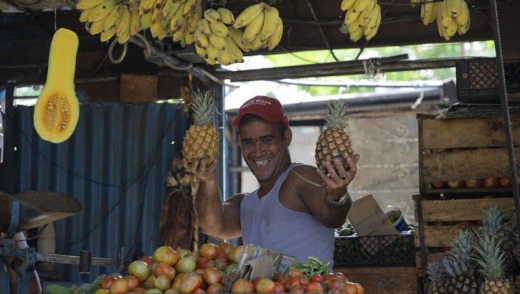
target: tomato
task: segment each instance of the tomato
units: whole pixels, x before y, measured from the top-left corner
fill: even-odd
[[[155,288],[162,290],[160,291],[165,291],[165,290],[170,288],[171,287],[171,283],[172,281],[170,277],[166,275],[159,275],[158,277],[157,275],[154,282]]]
[[[253,293],[255,289],[254,290],[254,286],[253,282],[243,278],[239,278],[233,282],[231,290],[231,293]]]
[[[312,275],[309,279],[310,282],[315,282],[320,283],[324,281],[324,280],[323,276],[319,275]]]
[[[204,269],[208,267],[215,267],[215,263],[216,263],[214,259],[207,259],[209,258],[199,256],[197,259],[196,264],[196,268],[200,269]]]
[[[175,265],[179,259],[179,256],[176,250],[169,246],[164,245],[166,246],[161,246],[154,250],[153,255],[152,255],[155,262],[160,263],[165,263],[171,265]]]
[[[239,264],[241,260],[245,250],[245,246],[244,245],[240,245],[233,248],[232,248],[228,254],[228,259],[232,262],[238,264]]]
[[[189,293],[194,291],[198,288],[203,284],[203,280],[201,275],[197,273],[193,272],[190,272],[185,274],[182,278],[180,282],[179,288],[180,292],[185,293]]]
[[[345,294],[357,294],[357,286],[356,288],[355,283],[349,282],[348,281],[345,285]]]
[[[266,278],[260,278],[258,282],[256,283],[255,288],[256,292],[261,293],[273,293],[275,290],[275,282],[270,279]]]
[[[110,287],[115,280],[115,277],[113,276],[108,276],[104,278],[103,279],[101,284],[101,288],[104,289],[110,289]]]
[[[118,278],[120,279],[115,279],[110,287],[110,293],[113,294],[123,294],[127,292],[128,292],[129,288],[128,285],[127,280],[123,278]]]
[[[221,283],[215,282],[217,283],[210,284],[207,289],[206,292],[209,293],[222,293],[223,291],[223,285]]]
[[[222,282],[222,277],[221,272],[217,269],[213,267],[207,267],[203,272],[202,277],[204,281],[207,285],[210,285],[214,283],[218,283]]]
[[[285,292],[285,288],[281,282],[275,282],[275,287],[273,292],[276,293],[283,293]]]
[[[176,272],[174,268],[170,265],[166,263],[155,263],[152,269],[155,276],[157,277],[161,275],[163,275],[167,276],[170,280],[174,278]]]
[[[304,286],[300,285],[296,285],[298,286],[292,287],[289,291],[289,293],[305,293],[305,289]]]
[[[292,268],[288,270],[287,269],[286,275],[290,277],[295,277],[299,278],[306,277],[304,273],[303,275],[303,272],[297,269]]]
[[[150,266],[152,266],[155,262],[152,256],[144,256],[139,259],[140,260],[145,262]]]
[[[123,278],[127,281],[128,287],[128,289],[131,290],[139,286],[139,281],[136,276],[130,275],[128,275]]]
[[[178,261],[175,265],[175,269],[179,272],[183,273],[187,273],[195,271],[196,267],[196,257],[190,254],[186,255],[178,260]]]
[[[342,293],[345,289],[346,279],[343,277],[334,276],[326,281],[325,284],[328,291],[329,292],[338,292],[338,291]]]
[[[289,290],[296,286],[300,286],[300,282],[299,278],[291,276],[290,276],[286,278],[283,284],[285,288],[285,289]]]
[[[223,258],[217,257],[214,261],[214,267],[215,267],[220,270],[224,271],[229,264],[227,258]]]
[[[212,243],[205,243],[201,245],[199,249],[199,256],[209,259],[215,259],[217,255],[217,245],[216,245]]]
[[[318,282],[309,282],[305,287],[305,292],[308,293],[324,293],[324,290],[322,284]]]
[[[151,272],[151,268],[148,264],[148,263],[142,260],[135,260],[137,261],[133,261],[129,264],[128,269],[129,274],[134,276],[141,282],[145,281],[147,279]]]

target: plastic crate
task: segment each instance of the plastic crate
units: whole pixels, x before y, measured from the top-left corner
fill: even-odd
[[[495,58],[476,58],[457,61],[456,67],[457,89],[458,101],[466,103],[500,103],[500,87],[501,85],[497,68],[497,62]],[[504,71],[507,89],[508,93],[515,93],[520,92],[520,60],[504,61]]]
[[[391,235],[361,236],[357,236],[335,237],[334,266],[339,267],[345,266],[348,267],[376,266],[402,266],[415,265],[414,233],[401,233],[403,234]]]

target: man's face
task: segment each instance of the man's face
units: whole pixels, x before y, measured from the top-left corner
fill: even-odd
[[[288,149],[291,139],[290,130],[287,129],[283,137],[278,128],[277,124],[258,119],[246,122],[240,125],[240,137],[239,141],[242,149],[242,153],[244,160],[259,182],[272,180],[277,178],[277,176],[285,170],[290,162],[290,158]]]

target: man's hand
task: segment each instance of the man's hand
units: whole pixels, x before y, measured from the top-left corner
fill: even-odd
[[[194,160],[189,163],[187,159],[183,158],[183,165],[188,171],[193,173],[200,181],[209,182],[213,182],[217,180],[217,176],[216,169],[217,160],[216,159],[208,165],[206,163],[204,160],[198,161],[199,160]]]
[[[321,177],[326,188],[328,199],[332,201],[337,201],[346,191],[348,186],[353,180],[357,171],[357,167],[356,165],[361,155],[357,154],[352,157],[347,158],[346,161],[349,167],[347,171],[343,166],[343,163],[338,158],[334,159],[333,164],[330,162],[326,162],[325,165],[330,176],[325,175],[320,169],[316,169],[320,177]]]

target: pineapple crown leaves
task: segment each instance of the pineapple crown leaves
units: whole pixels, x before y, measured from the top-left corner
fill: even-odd
[[[505,252],[503,252],[501,247],[502,243],[502,240],[498,240],[494,235],[487,235],[481,236],[479,235],[474,245],[476,251],[472,259],[478,263],[479,267],[478,271],[484,278],[490,280],[494,280],[503,278],[504,274],[505,264],[506,260],[505,256]]]
[[[456,261],[460,266],[460,270],[462,274],[468,274],[472,273],[475,267],[474,262],[471,257],[475,252],[474,244],[476,236],[474,232],[470,230],[461,230],[452,242],[452,246],[448,256]]]
[[[493,234],[497,234],[503,231],[505,227],[505,215],[503,211],[499,209],[497,205],[496,205],[484,210],[484,216],[482,229],[484,233],[489,235]]]
[[[204,91],[198,90],[192,93],[193,97],[191,106],[193,111],[193,120],[194,125],[214,125],[214,111],[215,113],[214,104],[214,100],[210,91]]]
[[[444,280],[447,276],[446,267],[443,261],[434,261],[427,264],[427,273],[429,276],[430,280],[434,281],[435,282]]]
[[[347,125],[347,104],[343,100],[340,99],[336,100],[331,100],[328,105],[327,108],[326,124],[324,125],[328,128],[333,128],[344,129]]]

